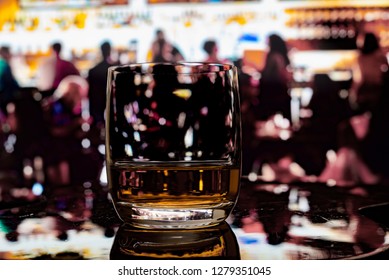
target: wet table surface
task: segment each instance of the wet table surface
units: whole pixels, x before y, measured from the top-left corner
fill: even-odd
[[[389,235],[389,186],[375,186],[333,187],[316,183],[271,183],[242,181],[241,192],[236,206],[227,221],[215,227],[192,230],[148,230],[138,229],[121,223],[111,205],[106,187],[99,184],[87,183],[81,186],[72,186],[52,188],[44,192],[45,196],[37,196],[25,189],[11,190],[2,189],[0,204],[0,259],[153,259],[157,258],[178,259],[252,259],[264,260],[291,259],[388,259]]]

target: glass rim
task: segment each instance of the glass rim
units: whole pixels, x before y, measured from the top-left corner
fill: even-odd
[[[133,63],[111,66],[107,70],[111,73],[115,72],[124,73],[147,74],[154,75],[177,75],[200,74],[205,74],[218,73],[228,71],[236,71],[237,67],[231,63],[205,62],[141,62],[137,63]],[[176,72],[163,72],[153,73],[148,70],[156,66],[161,66],[174,67],[175,70],[181,70]],[[193,70],[187,72],[184,70]]]

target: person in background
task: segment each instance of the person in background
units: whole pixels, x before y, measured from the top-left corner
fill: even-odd
[[[171,50],[172,56],[172,62],[181,62],[185,61],[185,58],[182,53],[177,46],[173,45],[172,46],[172,52]]]
[[[330,157],[328,157],[327,165],[318,179],[322,181],[334,180],[340,185],[371,184],[386,183],[389,181],[389,166],[388,162],[389,154],[389,132],[388,128],[389,118],[389,81],[389,71],[386,71],[383,76],[383,83],[378,94],[377,100],[371,110],[366,111],[350,118],[339,125],[339,149]]]
[[[156,38],[153,42],[151,47],[152,61],[153,62],[171,62],[173,59],[172,51],[173,49],[172,45],[166,40],[164,32],[160,29],[159,28],[156,32]]]
[[[209,63],[232,63],[226,59],[220,59],[219,56],[219,49],[217,44],[216,41],[212,40],[206,40],[203,45],[203,50],[206,52],[207,56],[204,62]]]
[[[259,87],[259,95],[258,118],[261,120],[266,120],[278,113],[290,120],[291,116],[290,102],[291,100],[289,93],[288,95],[289,84],[292,78],[292,74],[289,70],[290,63],[287,46],[284,40],[278,34],[271,34],[268,38],[268,45],[269,49],[266,56],[264,68],[262,69]]]
[[[359,50],[359,54],[357,58],[357,62],[353,70],[353,84],[351,89],[349,98],[351,105],[358,113],[370,110],[375,107],[382,91],[381,89],[383,84],[383,74],[388,71],[388,62],[384,52],[381,48],[377,37],[373,32],[368,32],[357,37],[357,45]]]
[[[164,63],[164,62],[168,63],[172,62],[173,63],[183,61],[185,60],[183,55],[179,48],[171,43],[167,40],[165,34],[161,29],[157,29],[156,34],[156,38],[153,42],[151,48],[151,61],[154,62]]]
[[[46,98],[42,104],[45,116],[45,120],[49,129],[49,139],[47,145],[47,149],[45,157],[45,162],[47,167],[48,183],[55,185],[68,185],[71,181],[71,162],[79,160],[82,151],[81,140],[85,135],[85,131],[81,128],[84,123],[90,124],[90,117],[86,118],[84,113],[86,108],[82,108],[88,96],[88,82],[83,78],[77,75],[69,75],[62,80],[52,96]]]
[[[7,115],[7,110],[6,108],[9,103],[14,101],[17,97],[19,90],[19,85],[14,76],[10,65],[11,53],[9,47],[3,45],[0,49],[0,109],[3,113],[3,114]]]
[[[69,61],[62,58],[61,53],[62,49],[62,45],[60,42],[56,42],[51,45],[51,53],[50,57],[42,62],[38,69],[37,76],[37,88],[42,92],[46,92],[49,96],[56,90],[62,80],[66,77],[70,75],[80,75],[78,70],[73,63]]]
[[[90,113],[93,120],[93,124],[98,127],[104,127],[104,115],[106,99],[107,76],[108,68],[111,66],[117,65],[119,63],[112,60],[111,55],[111,45],[107,40],[101,44],[100,48],[101,52],[101,61],[91,68],[88,73],[87,80],[89,84],[89,89],[88,93]]]

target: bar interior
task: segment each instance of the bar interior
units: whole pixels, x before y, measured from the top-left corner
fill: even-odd
[[[0,259],[204,259],[389,259],[389,234],[389,2],[385,0],[360,1],[356,0],[225,0],[1,0],[0,5]],[[111,203],[105,163],[105,115],[107,72],[109,66],[143,62],[176,62],[180,61],[230,63],[238,67],[242,125],[242,175],[239,199],[228,219],[216,227],[192,230],[157,230],[145,231],[121,223]]]

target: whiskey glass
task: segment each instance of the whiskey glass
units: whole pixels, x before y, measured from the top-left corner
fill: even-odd
[[[235,205],[240,190],[241,162],[241,118],[237,68],[229,64],[199,63],[140,63],[110,67],[108,73],[106,119],[106,154],[108,182],[113,203],[117,213],[124,222],[136,227],[157,229],[200,228],[219,224],[225,220]]]

